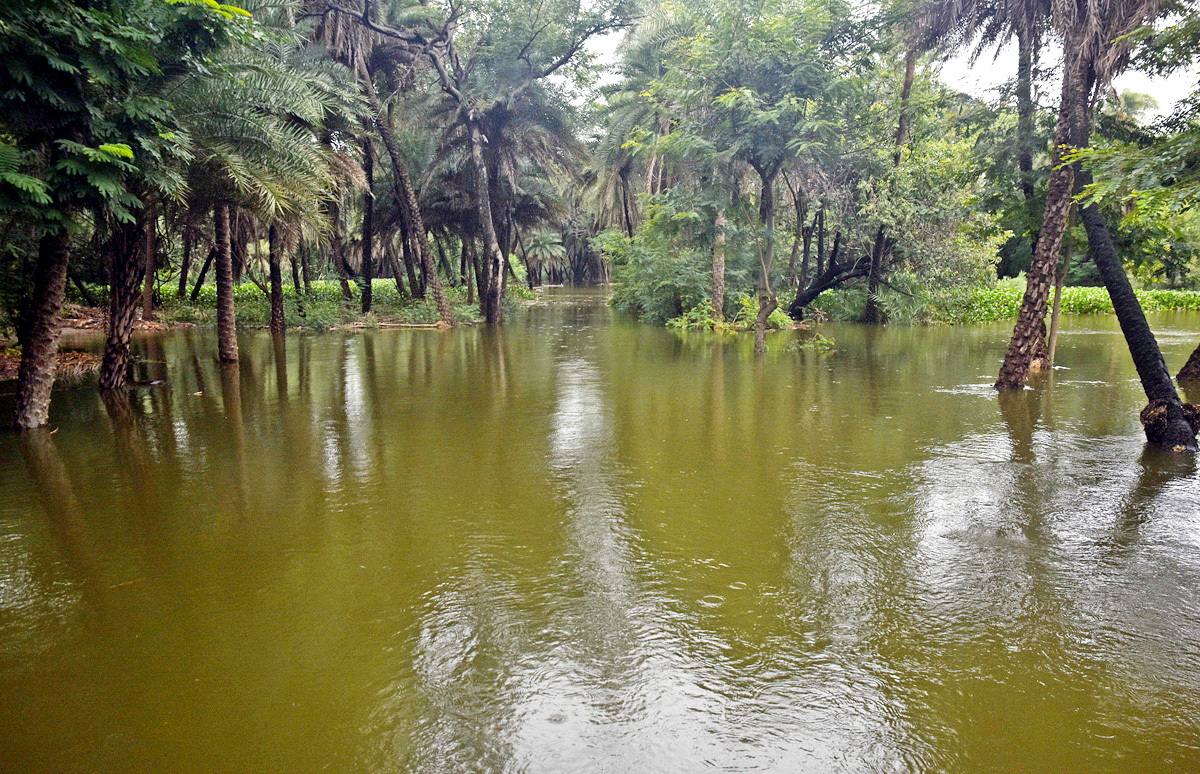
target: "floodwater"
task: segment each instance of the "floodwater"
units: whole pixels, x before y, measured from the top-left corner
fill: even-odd
[[[50,434],[0,433],[0,772],[61,772],[369,772],[1174,772],[1200,769],[1200,476],[1192,462],[1146,452],[1136,416],[1144,401],[1114,320],[1069,318],[1052,384],[1000,402],[992,387],[1008,326],[920,329],[827,326],[838,351],[819,355],[796,347],[797,333],[774,334],[765,360],[753,358],[750,337],[688,337],[614,317],[598,296],[563,292],[502,330],[393,330],[289,336],[280,349],[260,332],[243,336],[241,369],[221,370],[212,333],[190,330],[137,340],[143,385],[107,404],[89,387],[56,393]],[[1154,315],[1169,365],[1177,368],[1200,337],[1200,315]]]

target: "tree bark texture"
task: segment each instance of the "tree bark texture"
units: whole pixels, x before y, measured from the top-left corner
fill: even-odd
[[[1181,382],[1200,382],[1200,345],[1193,351],[1184,366],[1177,374],[1176,379]]]
[[[185,226],[183,230],[182,239],[182,257],[177,292],[177,298],[182,299],[187,295],[187,281],[191,265],[191,257],[194,241],[194,236],[189,227]]]
[[[774,251],[774,224],[775,218],[774,185],[775,173],[764,174],[760,172],[761,185],[760,206],[760,218],[765,232],[760,254],[760,268],[758,288],[759,306],[755,321],[755,353],[760,354],[766,353],[765,332],[767,320],[779,305],[770,285],[770,273]]]
[[[22,354],[19,370],[13,423],[17,429],[35,428],[46,424],[57,361],[57,346],[60,329],[60,314],[65,292],[70,253],[70,236],[63,232],[44,235],[40,241],[32,298],[21,338]]]
[[[144,216],[137,224],[122,224],[116,227],[110,243],[110,288],[108,334],[101,367],[99,386],[101,390],[112,390],[124,386],[128,370],[130,345],[139,299],[139,289],[145,269],[144,251],[151,224]]]
[[[374,240],[374,227],[373,170],[374,160],[370,140],[363,143],[364,169],[367,184],[364,199],[362,230],[361,273],[362,277],[361,310],[364,315],[372,310],[373,294],[372,282],[374,275],[373,244]]]
[[[270,316],[269,329],[272,335],[276,337],[283,336],[286,330],[285,323],[283,293],[282,266],[285,251],[283,239],[278,227],[273,224],[269,227],[268,238],[268,254],[270,293]]]
[[[1178,452],[1196,452],[1195,410],[1189,403],[1187,413],[1177,393],[1156,340],[1125,272],[1098,207],[1093,203],[1082,209],[1081,217],[1088,235],[1090,253],[1105,283],[1149,404],[1141,417],[1148,440],[1167,450]]]
[[[230,213],[228,204],[222,203],[216,206],[214,217],[217,254],[216,259],[217,319],[218,350],[219,360],[225,364],[238,361],[238,347],[236,337],[236,320],[234,299],[233,262],[230,227]]]
[[[144,286],[142,300],[143,320],[149,320],[153,318],[154,287],[156,268],[155,232],[156,224],[156,217],[149,203],[145,205],[144,221],[143,257],[144,265]]]
[[[711,302],[714,312],[719,319],[724,319],[725,275],[725,252],[727,219],[723,208],[717,214],[715,222],[715,233],[713,252]]]
[[[488,170],[483,157],[481,132],[473,120],[468,123],[475,181],[477,210],[483,233],[483,280],[481,289],[481,306],[486,322],[490,325],[502,324],[503,312],[501,302],[501,287],[503,279],[503,259],[493,221]]]
[[[426,287],[432,291],[441,321],[450,326],[454,321],[453,314],[425,242],[425,229],[419,206],[407,167],[400,153],[388,118],[382,110],[373,85],[368,77],[364,82],[369,104],[375,116],[375,123],[393,167],[393,183],[397,198],[405,214],[412,232],[414,249],[425,275]]]
[[[1081,126],[1072,131],[1077,112],[1087,100],[1087,91],[1079,67],[1071,65],[1065,70],[1056,132],[1054,157],[1043,219],[1027,278],[1022,304],[995,387],[999,389],[1021,389],[1027,379],[1032,361],[1044,348],[1044,323],[1061,247],[1073,202],[1076,170],[1074,165],[1064,165],[1061,161],[1073,138],[1080,148],[1087,143],[1087,129]]]

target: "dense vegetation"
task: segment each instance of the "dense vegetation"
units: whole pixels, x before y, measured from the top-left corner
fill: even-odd
[[[1188,2],[965,3],[948,0],[860,5],[836,0],[716,0],[684,5],[623,0],[245,0],[29,0],[0,10],[0,229],[0,321],[22,345],[16,425],[44,424],[53,379],[59,311],[66,295],[108,306],[109,332],[100,382],[105,390],[124,384],[131,332],[138,315],[215,321],[221,361],[237,361],[236,322],[268,325],[275,334],[356,319],[502,323],[517,285],[614,282],[613,303],[650,321],[682,328],[753,328],[761,350],[764,331],[813,314],[881,322],[958,322],[1012,316],[1018,324],[997,387],[1020,387],[1054,342],[1044,323],[1056,288],[1066,312],[1110,307],[1120,316],[1149,397],[1168,403],[1176,426],[1183,415],[1140,309],[1144,306],[1194,307],[1192,298],[1153,293],[1197,289],[1199,96],[1152,124],[1145,96],[1112,91],[1112,78],[1128,66],[1163,74],[1195,63],[1200,33]],[[990,100],[955,92],[939,79],[938,62],[958,49],[986,57],[1011,42],[1019,53],[1010,86]]]

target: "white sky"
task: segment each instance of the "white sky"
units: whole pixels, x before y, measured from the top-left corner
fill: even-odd
[[[1017,61],[1015,45],[1010,45],[1001,50],[998,58],[990,51],[984,53],[974,64],[970,63],[968,54],[964,51],[939,65],[943,82],[951,87],[986,100],[995,100],[996,88],[1015,77]],[[1145,117],[1152,119],[1169,113],[1176,102],[1192,93],[1200,80],[1200,66],[1194,65],[1190,71],[1180,71],[1165,78],[1153,78],[1137,72],[1128,72],[1118,77],[1114,85],[1118,91],[1128,90],[1149,94],[1159,102],[1159,111]],[[616,49],[624,34],[616,33],[593,40],[589,47],[597,56],[599,62],[613,66],[617,63]],[[1059,87],[1057,83],[1042,82],[1037,97],[1040,105],[1052,109],[1057,107]],[[1058,65],[1061,54],[1057,47],[1047,46],[1042,53],[1040,66],[1046,69],[1053,69]],[[617,75],[611,69],[599,79],[604,83],[615,81]]]
[[[966,52],[959,53],[941,65],[941,80],[951,87],[984,99],[995,99],[997,87],[1015,77],[1017,62],[1016,46],[1010,45],[1002,49],[998,57],[993,58],[992,52],[986,52],[972,65]],[[1174,104],[1194,91],[1200,78],[1200,71],[1195,66],[1189,71],[1179,71],[1166,78],[1152,78],[1140,72],[1125,72],[1114,81],[1116,91],[1128,90],[1148,94],[1159,102],[1159,109],[1153,117],[1170,113]],[[1039,104],[1045,107],[1057,107],[1059,83],[1042,82],[1038,96]],[[1040,67],[1052,70],[1059,62],[1061,56],[1060,49],[1048,47],[1042,52]]]

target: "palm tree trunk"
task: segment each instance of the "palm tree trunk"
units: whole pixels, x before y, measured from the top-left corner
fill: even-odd
[[[207,274],[217,254],[217,249],[213,246],[208,253],[199,273],[196,281],[190,294],[190,302],[195,303],[205,282]]]
[[[365,193],[362,226],[362,247],[361,270],[362,279],[361,310],[363,314],[370,313],[373,301],[372,282],[374,274],[373,253],[374,232],[373,213],[373,153],[369,139],[363,142],[364,168],[367,185]]]
[[[64,298],[70,254],[70,236],[64,232],[44,235],[40,241],[30,312],[22,326],[21,344],[22,349],[14,411],[14,426],[20,430],[39,427],[47,423],[51,392],[55,377],[61,306]]]
[[[1188,360],[1176,376],[1177,381],[1182,382],[1200,382],[1200,346],[1198,346],[1191,354]]]
[[[404,269],[400,266],[401,262],[396,255],[394,240],[387,237],[384,241],[384,251],[392,273],[399,298],[403,298],[409,295],[403,279]]]
[[[872,248],[868,278],[868,293],[863,315],[863,322],[874,324],[883,322],[883,315],[878,304],[878,294],[882,271],[883,256],[886,243],[884,226],[880,225]],[[902,149],[907,137],[909,122],[909,106],[913,84],[915,79],[915,67],[917,59],[917,50],[913,48],[906,53],[904,78],[902,85],[899,116],[895,138],[895,150],[893,158],[893,167],[899,167],[902,155]]]
[[[101,367],[99,386],[103,391],[121,388],[126,382],[130,344],[139,298],[138,288],[142,281],[145,268],[144,254],[151,224],[144,215],[139,223],[119,225],[110,241],[110,288],[108,334]]]
[[[145,215],[144,254],[144,286],[142,299],[143,315],[143,320],[150,320],[153,316],[153,303],[155,274],[156,270],[155,259],[155,246],[154,241],[156,220],[149,202],[147,202]]]
[[[407,167],[399,151],[391,125],[379,102],[374,85],[368,76],[363,82],[369,105],[375,117],[375,124],[393,167],[393,181],[395,192],[411,228],[414,248],[425,276],[426,286],[432,291],[441,321],[449,326],[454,323],[453,315],[440,280],[425,243],[425,229],[419,206]]]
[[[774,186],[775,174],[760,172],[761,185],[760,204],[760,219],[764,227],[764,237],[760,254],[760,267],[758,287],[759,307],[755,322],[755,342],[754,349],[756,354],[766,353],[765,332],[767,320],[779,305],[771,288],[770,273],[774,250],[774,223],[775,219]]]
[[[302,251],[297,248],[292,250],[290,258],[290,264],[298,316],[304,318],[306,314],[303,297],[303,292],[301,274],[301,256]]]
[[[236,319],[234,303],[233,261],[230,228],[229,205],[225,203],[217,204],[214,220],[217,245],[216,268],[218,352],[220,361],[224,363],[231,363],[238,361],[238,347],[236,339]]]
[[[191,256],[194,240],[194,236],[189,227],[185,225],[182,236],[182,258],[177,293],[177,298],[182,299],[186,297],[187,293],[187,281],[190,270],[191,260]]]
[[[284,247],[282,238],[276,225],[272,224],[269,228],[268,237],[268,255],[270,290],[270,316],[269,329],[273,337],[279,337],[284,335],[286,329],[285,324],[283,295],[282,266]]]
[[[501,297],[503,278],[503,257],[499,244],[493,220],[488,170],[483,158],[481,133],[474,120],[469,120],[468,124],[475,181],[477,210],[483,233],[484,251],[483,259],[484,281],[481,291],[481,303],[486,322],[490,325],[503,323],[503,312],[501,304]]]
[[[720,209],[717,214],[715,225],[716,234],[714,240],[712,267],[712,279],[711,302],[714,312],[719,319],[725,319],[723,314],[725,290],[725,257],[726,229],[727,221],[724,209]]]
[[[1046,356],[1047,366],[1052,368],[1055,361],[1058,335],[1060,331],[1061,303],[1066,274],[1069,268],[1071,259],[1071,248],[1070,231],[1073,220],[1073,216],[1068,223],[1068,232],[1064,240],[1062,258],[1056,272],[1050,327],[1047,342],[1047,352]]]
[[[1017,36],[1018,50],[1018,66],[1016,90],[1018,121],[1017,127],[1018,155],[1018,164],[1020,179],[1020,186],[1026,206],[1028,222],[1030,226],[1033,249],[1036,249],[1037,229],[1033,227],[1035,221],[1033,212],[1035,191],[1034,185],[1032,151],[1035,107],[1032,97],[1033,55],[1034,43],[1033,39],[1034,32],[1019,32]]]
[[[1186,412],[1173,383],[1160,350],[1118,256],[1101,213],[1095,204],[1089,204],[1081,213],[1083,223],[1087,231],[1091,255],[1105,283],[1149,404],[1142,412],[1141,418],[1148,441],[1173,452],[1196,452],[1196,429],[1189,420],[1195,421],[1196,413],[1193,406]]]
[[[401,251],[412,299],[425,299],[425,289],[421,283],[412,254],[413,250],[408,228],[401,218]]]
[[[1090,88],[1077,65],[1070,64],[1065,69],[1055,141],[1054,157],[1043,219],[1027,278],[1022,304],[1002,367],[995,385],[996,389],[1022,389],[1028,376],[1031,364],[1044,346],[1044,327],[1050,291],[1057,270],[1058,258],[1073,203],[1075,184],[1076,165],[1063,165],[1062,160],[1068,146],[1073,140],[1078,148],[1086,146],[1088,133],[1087,121],[1076,127],[1076,116],[1086,104]]]

